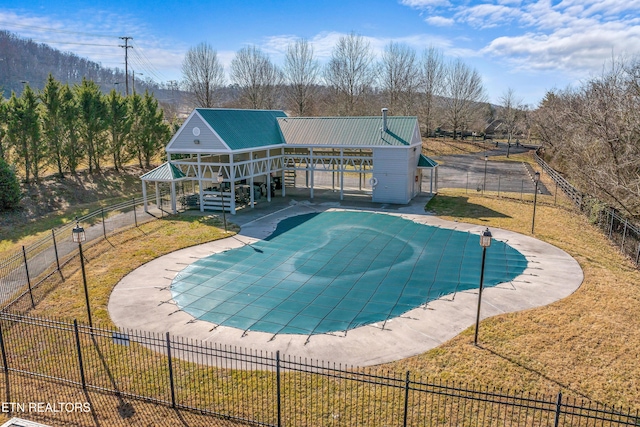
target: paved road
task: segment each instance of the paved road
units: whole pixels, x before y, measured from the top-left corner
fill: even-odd
[[[535,190],[535,184],[533,178],[535,172],[531,166],[521,162],[493,160],[499,156],[505,156],[507,149],[506,144],[500,144],[497,148],[493,145],[490,150],[476,153],[432,157],[439,163],[438,182],[438,188],[464,188],[470,191],[482,192],[483,190],[493,192],[507,192],[532,194]],[[529,148],[512,146],[510,150],[511,154],[527,152]],[[539,183],[539,194],[550,194],[543,184]],[[488,159],[485,162],[485,153]]]

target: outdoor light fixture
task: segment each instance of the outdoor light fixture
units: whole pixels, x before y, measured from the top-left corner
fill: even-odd
[[[486,253],[486,249],[491,245],[492,235],[489,229],[487,227],[480,237],[480,245],[482,248],[482,256],[481,269],[479,289],[476,321],[474,339],[474,345],[478,346],[477,345],[479,325],[480,318],[481,302],[483,288],[484,276]]]
[[[85,233],[84,228],[79,226],[78,220],[76,216],[76,226],[73,228],[72,233],[73,242],[76,243],[81,243],[85,241],[86,241],[86,237]]]
[[[484,193],[486,186],[487,165],[488,161],[488,157],[489,156],[485,155],[485,159],[484,178],[484,182],[482,191],[482,195],[484,195]]]
[[[226,212],[225,213],[224,198],[222,184],[224,179],[223,175],[221,170],[220,170],[218,175],[217,176],[217,181],[219,185],[219,187],[221,198],[223,216],[223,220],[225,233],[227,233]]]
[[[86,235],[83,227],[79,225],[78,219],[76,216],[76,226],[72,230],[72,238],[74,243],[78,243],[78,245],[82,274],[84,289],[89,326],[93,328],[92,322],[92,318],[90,309],[90,305],[88,291],[85,268],[83,252],[82,247],[82,242],[86,241]]]
[[[535,217],[536,211],[537,198],[539,181],[540,179],[540,172],[536,171],[534,175],[535,188],[534,195],[533,214],[532,218],[532,222],[531,233],[534,234]]]

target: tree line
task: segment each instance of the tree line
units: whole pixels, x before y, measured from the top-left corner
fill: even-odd
[[[630,216],[640,219],[640,114],[640,59],[629,60],[617,59],[599,76],[592,78],[576,87],[548,92],[535,113],[535,129],[543,145],[545,158],[549,162],[575,185],[583,191]]]
[[[484,131],[488,121],[496,119],[496,112],[487,102],[487,97],[479,72],[459,59],[445,61],[442,52],[432,46],[419,54],[408,45],[392,42],[386,45],[381,56],[378,60],[369,42],[362,36],[353,33],[341,37],[333,48],[331,57],[323,67],[315,56],[313,47],[306,39],[298,39],[288,45],[282,67],[276,66],[265,52],[253,45],[240,49],[231,62],[228,81],[216,50],[205,42],[189,49],[182,64],[182,88],[193,96],[191,105],[206,108],[228,106],[257,109],[283,109],[297,116],[325,115],[329,116],[378,115],[381,106],[388,107],[391,115],[418,115],[425,135],[432,135],[437,128],[447,128],[455,137],[464,130]],[[238,96],[234,103],[225,102],[223,95],[228,87],[237,88]],[[518,105],[512,105],[516,110],[524,108],[520,100]],[[518,101],[512,92],[511,101]]]
[[[80,84],[64,85],[49,75],[42,90],[34,91],[27,83],[19,98],[14,91],[8,100],[0,99],[0,159],[4,162],[18,166],[26,183],[39,180],[45,170],[54,169],[60,177],[67,173],[75,174],[80,168],[88,168],[90,173],[99,171],[106,160],[118,170],[125,164],[136,158],[141,167],[150,167],[152,159],[161,151],[171,134],[171,127],[165,122],[162,111],[153,95],[148,92],[124,97],[114,89],[106,95],[95,82],[84,78]]]

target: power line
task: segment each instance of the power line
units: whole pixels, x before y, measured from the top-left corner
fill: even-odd
[[[126,94],[128,97],[129,93],[129,89],[128,70],[128,49],[132,47],[128,45],[128,41],[132,39],[132,37],[125,36],[123,37],[118,37],[123,40],[124,40],[125,44],[123,45],[118,45],[121,47],[125,49],[125,78]]]

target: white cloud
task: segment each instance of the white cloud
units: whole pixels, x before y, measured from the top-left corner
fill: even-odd
[[[428,9],[436,7],[445,7],[450,6],[450,2],[447,0],[400,0],[400,4],[414,8],[419,9]]]
[[[560,70],[574,74],[585,74],[597,72],[612,55],[625,54],[633,55],[640,54],[640,26],[627,26],[618,22],[613,22],[585,28],[580,31],[573,29],[561,29],[550,34],[536,33],[529,33],[516,37],[500,37],[492,41],[483,51],[486,55],[503,57],[508,59],[520,69],[547,70]]]
[[[445,27],[452,26],[455,22],[455,20],[451,18],[447,18],[442,16],[430,16],[425,19],[425,22],[430,25],[440,27]]]
[[[519,9],[502,5],[484,4],[475,6],[462,8],[456,15],[456,18],[463,21],[476,28],[488,28],[508,24],[522,15],[522,13]]]

